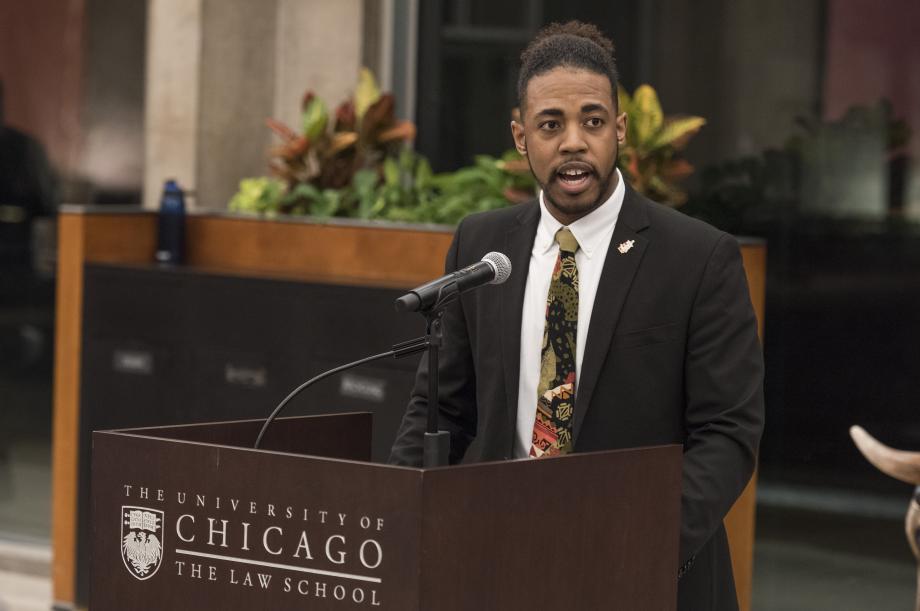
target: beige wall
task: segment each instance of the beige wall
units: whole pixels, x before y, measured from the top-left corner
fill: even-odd
[[[273,140],[263,120],[271,115],[296,126],[301,97],[306,89],[313,89],[333,106],[346,96],[354,85],[362,56],[363,1],[355,0],[149,0],[145,141],[144,206],[157,207],[162,181],[173,176],[196,195],[191,203],[196,208],[219,209],[225,207],[242,177],[266,174],[267,149]]]

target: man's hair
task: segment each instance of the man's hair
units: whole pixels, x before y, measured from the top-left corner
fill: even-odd
[[[615,60],[613,42],[602,33],[595,25],[578,21],[570,21],[564,24],[553,23],[539,31],[521,54],[521,67],[517,86],[519,104],[524,107],[527,87],[531,79],[559,67],[582,69],[606,76],[610,82],[614,104],[616,104],[618,77]]]

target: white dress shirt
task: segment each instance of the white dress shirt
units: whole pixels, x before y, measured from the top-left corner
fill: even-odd
[[[530,259],[523,303],[520,350],[520,367],[514,456],[518,458],[527,457],[531,446],[537,403],[537,392],[541,362],[541,350],[546,318],[546,306],[552,272],[558,257],[559,248],[554,235],[563,225],[547,211],[541,191],[539,200],[541,215]],[[579,293],[578,322],[576,344],[576,397],[587,336],[596,293],[612,235],[625,195],[623,178],[617,168],[617,186],[608,200],[595,210],[568,226],[579,244],[575,257],[578,271]]]

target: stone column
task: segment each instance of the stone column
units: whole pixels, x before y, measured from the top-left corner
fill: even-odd
[[[363,33],[363,2],[359,0],[324,0],[308,2],[301,0],[277,0],[277,33],[275,47],[276,79],[274,89],[273,116],[294,127],[299,123],[300,102],[305,91],[312,90],[329,105],[330,111],[353,92],[361,65]]]
[[[188,188],[197,182],[196,164],[198,151],[197,130],[199,113],[198,88],[200,69],[203,0],[151,0],[148,9],[148,32],[145,105],[145,124],[144,207],[158,207],[158,198],[162,183],[166,178],[175,178]]]
[[[362,50],[363,8],[362,0],[150,0],[146,112],[146,155],[144,185],[144,207],[156,208],[163,180],[173,177],[196,195],[189,203],[196,209],[223,209],[235,191],[241,178],[267,174],[267,150],[273,139],[263,120],[273,116],[297,128],[301,96],[310,88],[333,106],[351,92],[357,77]]]

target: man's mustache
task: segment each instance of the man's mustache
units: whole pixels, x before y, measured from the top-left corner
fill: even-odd
[[[573,168],[583,172],[585,172],[595,177],[599,177],[599,174],[596,168],[593,164],[582,159],[574,158],[563,161],[552,170],[548,183],[559,179],[559,174],[567,169]]]

